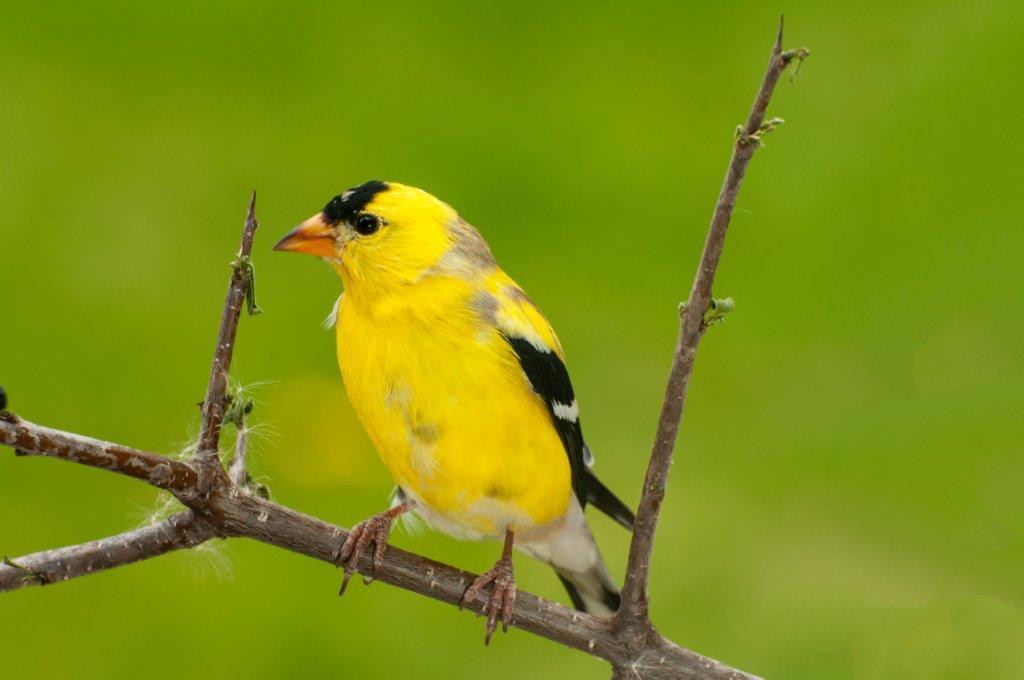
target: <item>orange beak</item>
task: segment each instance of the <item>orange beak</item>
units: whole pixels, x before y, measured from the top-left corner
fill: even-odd
[[[274,246],[274,251],[286,251],[310,254],[321,257],[337,257],[336,244],[336,231],[325,219],[323,213],[318,213],[301,224],[289,233]]]

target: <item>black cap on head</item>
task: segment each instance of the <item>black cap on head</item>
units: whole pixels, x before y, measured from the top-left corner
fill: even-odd
[[[324,208],[323,212],[328,222],[333,225],[349,220],[357,213],[363,210],[372,200],[374,196],[388,188],[388,183],[377,180],[372,180],[351,189],[331,199]]]
[[[5,410],[7,405],[7,399],[6,394],[2,386],[0,386],[0,410]]]

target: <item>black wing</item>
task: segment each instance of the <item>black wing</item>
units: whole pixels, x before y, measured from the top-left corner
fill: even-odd
[[[563,362],[554,351],[540,349],[524,338],[502,332],[503,336],[513,349],[525,374],[534,390],[542,399],[547,407],[553,424],[563,444],[569,459],[572,478],[572,487],[582,508],[588,500],[587,478],[585,460],[587,454],[579,421],[578,410],[568,372]]]

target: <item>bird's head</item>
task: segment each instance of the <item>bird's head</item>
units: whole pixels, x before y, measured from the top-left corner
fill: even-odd
[[[429,271],[438,266],[454,250],[465,251],[466,239],[472,239],[478,253],[490,258],[490,252],[473,228],[461,221],[454,209],[425,191],[406,185],[374,180],[346,191],[332,198],[321,211],[298,226],[275,245],[275,250],[305,253],[324,258],[340,273],[347,291],[360,295],[388,294],[417,282]]]

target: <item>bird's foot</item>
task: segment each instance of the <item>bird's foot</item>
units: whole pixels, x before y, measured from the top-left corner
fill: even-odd
[[[339,591],[339,596],[344,595],[350,579],[357,569],[359,559],[364,551],[373,543],[374,551],[370,575],[364,578],[364,584],[372,583],[378,568],[382,565],[384,554],[393,523],[396,517],[406,511],[409,507],[403,504],[369,518],[353,527],[341,548],[335,555],[337,567],[344,567],[344,579]]]
[[[460,605],[460,609],[472,603],[488,584],[493,584],[489,600],[483,611],[487,616],[485,640],[487,646],[497,626],[497,621],[500,613],[503,632],[507,632],[511,620],[517,589],[514,577],[513,563],[510,555],[504,555],[490,570],[476,578],[466,591]]]

